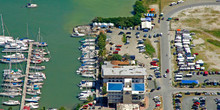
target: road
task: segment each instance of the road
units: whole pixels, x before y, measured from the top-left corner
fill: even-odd
[[[164,19],[160,24],[160,32],[164,33],[163,34],[160,42],[161,64],[161,73],[164,74],[167,69],[172,70],[171,63],[171,59],[170,42],[170,38],[168,34],[169,28],[169,22],[165,20],[168,18],[173,16],[172,15],[182,10],[189,8],[198,6],[211,5],[220,5],[220,3],[215,2],[215,0],[198,0],[196,1],[188,1],[179,5],[178,5],[171,7],[166,7],[163,12],[164,14]],[[152,93],[149,93],[148,96],[150,100],[149,105],[152,105],[150,106],[149,106],[148,110],[153,110],[154,106],[151,106],[155,104],[154,103],[152,100],[153,96],[160,95],[163,97],[163,106],[164,110],[173,110],[172,99],[172,93],[183,92],[216,92],[220,91],[220,89],[218,88],[214,88],[210,89],[206,88],[199,89],[185,88],[176,88],[172,87],[171,82],[172,75],[170,73],[167,78],[163,78],[158,81],[162,89],[160,91],[156,91]]]

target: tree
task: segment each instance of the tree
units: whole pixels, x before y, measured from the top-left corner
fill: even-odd
[[[122,60],[122,56],[118,54],[113,54],[112,56],[112,60]]]
[[[89,95],[91,96],[87,97],[87,101],[89,102],[93,101],[93,96]]]
[[[64,108],[63,106],[58,109],[60,110],[66,110],[65,107]]]
[[[107,93],[106,87],[105,83],[102,88],[102,93],[105,94]]]
[[[9,107],[8,110],[12,110],[12,107]]]

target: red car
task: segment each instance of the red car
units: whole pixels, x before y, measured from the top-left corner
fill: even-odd
[[[169,73],[169,69],[168,70],[167,68],[166,73]]]

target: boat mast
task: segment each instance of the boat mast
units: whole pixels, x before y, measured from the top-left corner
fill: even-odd
[[[3,15],[1,13],[1,17],[2,27],[3,31],[2,29],[3,33],[3,37],[5,34],[4,26],[3,19]]]
[[[28,22],[27,25],[27,37],[29,37],[28,26]]]

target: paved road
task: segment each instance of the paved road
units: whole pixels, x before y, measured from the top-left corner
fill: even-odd
[[[170,42],[170,37],[168,36],[169,26],[169,22],[165,21],[167,18],[172,17],[172,15],[182,10],[189,8],[198,6],[211,5],[220,5],[220,3],[216,3],[215,0],[200,0],[196,1],[189,1],[182,4],[171,7],[166,7],[163,12],[164,14],[164,21],[161,21],[160,26],[160,30],[163,34],[160,44],[161,56],[161,73],[164,74],[167,69],[171,70],[171,61]],[[181,92],[216,92],[220,91],[220,89],[216,88],[208,89],[201,88],[203,89],[182,88],[175,88],[171,86],[171,82],[173,82],[169,79],[173,77],[169,74],[167,78],[160,79],[159,84],[162,88],[160,91],[158,91],[148,94],[149,98],[149,104],[152,106],[149,106],[148,110],[152,110],[154,108],[154,104],[152,101],[153,96],[158,95],[162,95],[163,97],[163,104],[164,110],[173,110],[172,101],[172,93]]]

